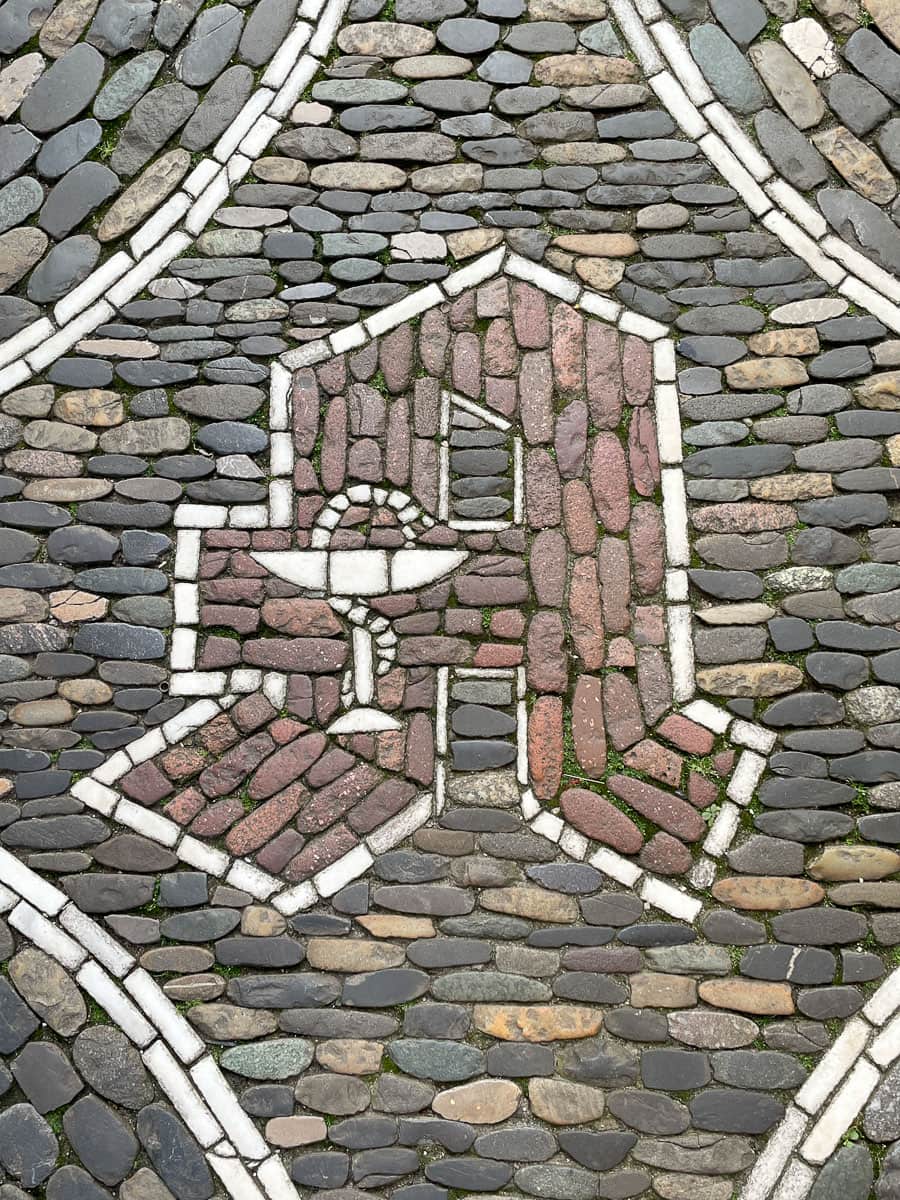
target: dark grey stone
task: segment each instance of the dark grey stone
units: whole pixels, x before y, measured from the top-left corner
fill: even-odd
[[[710,1056],[714,1076],[717,1081],[734,1087],[745,1088],[757,1088],[765,1090],[795,1090],[805,1079],[808,1071],[791,1055],[774,1051],[749,1050],[717,1051]]]
[[[36,1188],[47,1179],[56,1164],[59,1148],[57,1140],[50,1126],[31,1104],[20,1103],[7,1107],[0,1115],[0,1164],[26,1188]]]
[[[63,1118],[63,1126],[68,1140],[84,1166],[102,1183],[113,1185],[120,1183],[130,1171],[138,1150],[138,1143],[127,1124],[105,1103],[93,1096],[86,1096],[70,1107]]]
[[[43,205],[38,220],[38,225],[54,238],[63,238],[84,219],[117,192],[120,186],[118,178],[108,167],[96,162],[82,162],[69,171],[52,190]]]
[[[203,1155],[184,1125],[170,1110],[159,1104],[152,1104],[142,1109],[137,1118],[137,1135],[156,1171],[178,1200],[209,1200],[214,1191],[212,1178]]]

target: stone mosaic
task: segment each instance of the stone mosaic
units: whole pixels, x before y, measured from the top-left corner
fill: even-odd
[[[477,0],[225,3],[4,2],[0,14],[0,846],[0,1200],[306,1200],[444,1200],[474,1194],[559,1200],[872,1200],[900,1197],[900,890],[900,574],[895,522],[900,454],[895,137],[900,16],[890,0]]]

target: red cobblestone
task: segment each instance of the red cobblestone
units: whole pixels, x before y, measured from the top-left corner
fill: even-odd
[[[221,757],[201,774],[198,783],[205,794],[214,797],[222,796],[239,788],[242,783],[274,748],[273,740],[265,733],[259,733],[239,744]]]
[[[380,772],[364,762],[320,790],[306,803],[297,820],[296,827],[302,833],[316,833],[328,827],[340,818],[374,788],[381,778]]]
[[[626,544],[616,538],[604,537],[601,542],[598,558],[598,571],[601,587],[601,598],[604,622],[608,631],[614,633],[624,633],[629,630],[631,622],[630,604],[631,600],[631,568]]]
[[[208,838],[219,837],[244,815],[244,810],[241,801],[236,797],[229,797],[210,805],[197,815],[190,827],[190,832],[196,836]]]
[[[627,767],[643,772],[660,782],[676,788],[679,786],[684,762],[682,756],[651,739],[645,739],[624,754],[624,762]]]
[[[604,715],[608,735],[615,749],[621,751],[636,743],[644,736],[645,728],[641,714],[636,690],[630,680],[624,675],[614,671],[604,678]]]
[[[582,393],[584,385],[584,321],[580,314],[568,304],[558,303],[554,308],[551,325],[551,348],[556,388],[564,393],[573,392]]]
[[[672,693],[671,678],[666,658],[660,650],[654,647],[641,647],[637,654],[637,668],[638,688],[645,717],[649,724],[655,724],[672,705]]]
[[[188,825],[207,803],[206,799],[198,789],[192,787],[181,792],[164,806],[163,811],[166,816],[180,825]]]
[[[225,845],[230,852],[236,855],[248,854],[264,845],[295,817],[308,793],[300,783],[295,783],[285,791],[262,804],[231,829],[225,840]]]
[[[358,843],[358,838],[342,823],[321,836],[310,841],[298,855],[292,859],[284,871],[285,877],[292,882],[301,882],[327,867],[347,853]]]
[[[244,643],[243,658],[246,663],[288,672],[294,671],[317,674],[338,671],[345,665],[348,654],[347,644],[342,641],[317,638],[268,638],[257,640],[252,640]]]
[[[575,755],[580,767],[588,776],[599,777],[605,772],[607,763],[607,746],[602,711],[602,679],[598,676],[580,675],[577,680],[572,700],[571,712],[572,732]]]
[[[360,803],[347,815],[347,823],[357,834],[364,835],[379,827],[406,807],[416,795],[416,788],[411,784],[401,780],[391,779],[381,783]]]
[[[586,340],[586,378],[587,398],[593,423],[597,428],[611,430],[617,427],[621,418],[623,402],[623,387],[619,357],[618,336],[616,331],[593,321],[588,324]]]
[[[594,439],[590,463],[590,483],[593,502],[598,519],[609,533],[622,533],[627,528],[631,511],[629,491],[629,483],[624,450],[617,436],[613,433],[601,433]]]
[[[538,448],[526,453],[525,473],[526,512],[529,523],[533,529],[551,528],[560,524],[562,514],[561,505],[561,490],[559,474],[556,464],[548,451]]]
[[[556,420],[554,444],[559,472],[564,479],[580,477],[583,471],[587,447],[588,413],[587,405],[580,398],[570,402],[559,414]]]
[[[553,385],[550,354],[544,350],[523,354],[519,373],[520,411],[519,415],[526,440],[532,444],[548,443],[553,435]]]
[[[342,624],[329,604],[323,600],[300,598],[267,599],[262,606],[262,619],[267,626],[291,637],[330,637],[342,634]]]
[[[476,399],[481,395],[481,362],[482,354],[481,341],[476,333],[458,333],[453,342],[451,370],[452,386],[464,395]]]
[[[583,557],[575,560],[572,569],[569,591],[570,632],[575,649],[587,670],[598,670],[604,665],[604,635],[600,591],[596,566],[593,558]]]
[[[561,607],[564,600],[567,564],[567,548],[565,539],[559,530],[543,530],[536,535],[532,544],[528,565],[536,598],[539,605],[549,607]]]
[[[491,321],[484,339],[484,369],[486,374],[497,376],[509,376],[515,372],[519,360],[511,322],[504,318],[498,318]]]
[[[249,787],[249,796],[255,800],[264,799],[286,787],[293,781],[299,779],[322,754],[327,744],[324,734],[317,732],[312,732],[291,742],[268,757],[254,775]]]
[[[624,341],[622,357],[622,370],[626,400],[631,405],[644,405],[649,398],[652,385],[652,349],[646,342],[634,336],[627,336]]]
[[[555,696],[539,696],[534,703],[528,724],[528,746],[529,768],[533,792],[538,799],[547,800],[554,798],[560,786],[563,764],[563,704],[561,699]]]
[[[629,427],[628,446],[628,454],[629,466],[634,488],[641,496],[651,496],[660,483],[660,467],[655,425],[652,415],[648,408],[639,408],[634,413]]]
[[[596,515],[590,493],[586,484],[580,480],[573,480],[565,485],[563,492],[563,506],[566,534],[573,551],[578,554],[592,553],[596,548],[598,532]]]
[[[659,727],[658,733],[687,753],[695,755],[706,755],[713,749],[714,737],[710,731],[685,717],[677,714],[672,714],[665,719]]]
[[[512,297],[512,313],[516,339],[522,349],[540,349],[548,346],[550,339],[550,324],[546,294],[523,282],[514,282],[511,289]]]
[[[541,610],[533,615],[529,624],[527,643],[527,678],[529,686],[538,692],[565,693],[568,681],[567,660],[565,650],[565,633],[560,613]]]
[[[609,801],[596,793],[582,788],[570,788],[561,795],[561,808],[564,816],[573,826],[592,840],[608,845],[624,854],[636,854],[643,844],[643,837],[638,827],[622,812]]]
[[[148,761],[135,768],[121,778],[120,785],[123,792],[132,799],[145,806],[151,806],[171,795],[174,789],[170,781],[153,761]]]
[[[706,826],[696,809],[677,797],[640,780],[628,776],[614,775],[607,780],[609,789],[632,808],[667,832],[685,841],[692,842],[699,840],[706,833]]]
[[[684,844],[667,833],[659,831],[643,847],[639,856],[639,862],[645,869],[664,876],[672,876],[684,874],[689,870],[692,864],[692,855]]]

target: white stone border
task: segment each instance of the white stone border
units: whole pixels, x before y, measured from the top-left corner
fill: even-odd
[[[73,973],[76,984],[98,1003],[139,1052],[145,1065],[199,1145],[207,1162],[233,1200],[296,1200],[296,1191],[277,1151],[267,1144],[243,1108],[206,1046],[148,972],[113,937],[58,890],[4,849],[0,849],[0,909],[13,929]]]
[[[779,176],[708,86],[676,27],[667,18],[658,0],[609,0],[609,7],[646,76],[649,85],[685,135],[697,142],[701,150],[762,224],[827,283],[896,332],[900,331],[900,281],[842,239],[829,232],[825,218],[794,188]]]

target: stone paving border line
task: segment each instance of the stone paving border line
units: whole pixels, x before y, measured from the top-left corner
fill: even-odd
[[[213,150],[214,158],[205,158],[187,175],[182,188],[130,236],[131,255],[119,250],[55,305],[53,316],[37,320],[0,344],[0,395],[20,385],[49,365],[114,313],[191,244],[211,216],[250,169],[251,157],[259,156],[281,127],[281,121],[324,61],[338,30],[348,0],[301,0],[299,20],[276,53],[251,97]],[[739,194],[755,217],[821,278],[896,331],[900,330],[900,283],[836,235],[828,233],[825,219],[789,184],[779,176],[708,87],[676,28],[667,20],[657,0],[610,0],[611,10],[655,93],[686,136],[696,139],[705,156]],[[300,365],[317,360],[304,357],[316,342],[282,354],[284,365]],[[400,301],[415,315],[420,297],[431,292],[432,284]],[[364,322],[370,334],[388,308]],[[546,269],[527,264],[536,273]]]
[[[206,1046],[147,971],[105,931],[55,887],[0,848],[0,911],[17,931],[75,975],[75,979],[138,1049],[142,1060],[202,1148],[207,1162],[233,1200],[296,1200],[296,1191],[277,1152],[270,1149],[244,1110]]]

